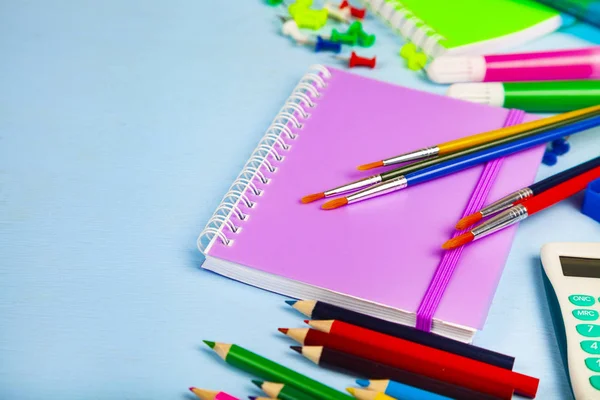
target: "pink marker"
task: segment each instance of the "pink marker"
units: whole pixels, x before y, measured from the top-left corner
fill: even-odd
[[[433,60],[427,70],[428,75],[431,80],[438,83],[479,82],[507,82],[530,81],[600,79],[600,46],[587,48],[566,50],[479,56],[442,56]]]

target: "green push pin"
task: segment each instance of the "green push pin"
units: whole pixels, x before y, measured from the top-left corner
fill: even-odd
[[[283,0],[266,0],[267,5],[272,6],[278,6],[282,4],[283,2]]]
[[[350,34],[355,34],[358,38],[357,42],[359,46],[364,47],[370,47],[374,44],[376,39],[375,35],[367,34],[363,29],[361,21],[354,21],[349,27],[347,33]]]
[[[329,39],[333,42],[340,43],[352,46],[357,44],[358,39],[358,35],[354,33],[344,33],[340,32],[335,29],[332,29],[331,34]]]

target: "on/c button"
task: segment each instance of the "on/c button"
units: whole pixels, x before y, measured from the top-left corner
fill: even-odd
[[[569,301],[573,304],[577,306],[590,306],[594,305],[595,301],[594,297],[588,295],[584,295],[578,294],[577,295],[573,295],[569,296]]]

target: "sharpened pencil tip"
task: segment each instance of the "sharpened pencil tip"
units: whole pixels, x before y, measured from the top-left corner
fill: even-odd
[[[255,396],[248,396],[248,399],[251,400],[255,400],[258,398]]]
[[[289,330],[288,328],[278,328],[278,331],[282,333],[287,335],[287,334]]]
[[[214,341],[210,341],[204,340],[203,341],[206,345],[212,349],[214,349],[214,348],[216,344]]]
[[[370,384],[369,380],[361,379],[357,379],[356,382],[359,386],[364,387],[368,387]]]
[[[331,200],[323,204],[321,207],[324,210],[330,210],[338,208],[344,206],[348,204],[348,200],[344,197],[345,198],[340,198]]]
[[[305,323],[308,324],[310,323],[310,320],[306,319],[302,321]]]
[[[291,306],[294,306],[297,302],[297,300],[287,300],[284,302]]]
[[[260,380],[252,380],[252,383],[256,386],[260,388],[262,387],[262,385],[264,382]]]
[[[290,346],[291,349],[298,353],[302,354],[302,346]]]
[[[462,246],[474,240],[474,236],[472,232],[467,232],[465,233],[460,235],[445,242],[442,246],[443,249],[447,250],[451,250]]]
[[[355,395],[355,388],[349,387],[345,389],[350,393],[350,394]]]
[[[319,192],[321,193],[317,193],[309,195],[302,197],[301,202],[304,204],[312,203],[312,202],[325,198],[325,193],[323,192]]]
[[[193,391],[197,388],[193,387],[189,387],[189,390],[193,392],[195,392]]]
[[[376,161],[378,162],[374,162],[366,164],[361,165],[357,167],[358,170],[363,171],[381,167],[385,165],[384,164],[383,161]]]
[[[456,227],[457,230],[463,230],[468,228],[478,222],[483,218],[482,214],[479,212],[472,214],[459,220],[455,227]]]

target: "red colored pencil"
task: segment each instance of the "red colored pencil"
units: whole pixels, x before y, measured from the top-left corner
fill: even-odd
[[[548,190],[528,199],[493,217],[469,231],[447,241],[442,247],[445,249],[453,249],[496,232],[514,224],[577,193],[583,190],[592,181],[600,177],[600,167],[596,167],[564,182],[559,184]]]
[[[517,394],[533,398],[536,394],[539,383],[538,379],[474,360],[391,336],[336,320],[328,321],[306,321],[314,328],[328,334],[327,344],[321,344],[362,357],[388,365],[441,380],[500,397],[506,386],[513,388]]]

